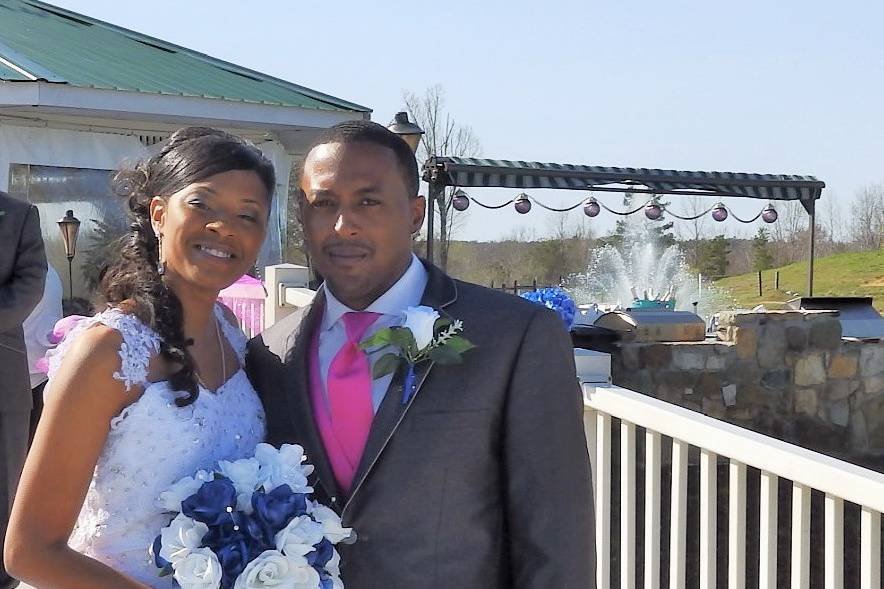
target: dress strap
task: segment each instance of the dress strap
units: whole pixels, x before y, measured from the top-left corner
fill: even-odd
[[[111,308],[92,317],[83,319],[68,333],[55,349],[49,351],[46,356],[48,363],[48,375],[51,380],[60,366],[67,351],[72,348],[79,335],[94,325],[105,325],[119,332],[123,340],[119,352],[121,368],[113,374],[113,378],[124,383],[128,392],[135,386],[146,386],[151,383],[147,380],[149,364],[152,357],[159,353],[161,340],[158,334],[134,315],[115,308]]]
[[[241,367],[244,365],[247,345],[247,339],[240,326],[231,322],[224,310],[222,304],[216,302],[214,310],[216,318],[229,344],[236,354]]]

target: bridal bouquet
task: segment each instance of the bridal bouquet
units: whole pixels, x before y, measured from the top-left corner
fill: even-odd
[[[149,551],[161,576],[172,575],[182,589],[257,589],[273,587],[281,589],[343,589],[339,568],[340,558],[333,545],[353,538],[352,529],[342,527],[341,520],[334,511],[311,500],[309,494],[313,492],[307,478],[314,468],[306,462],[302,446],[285,444],[279,449],[264,443],[257,445],[254,457],[229,462],[221,460],[215,472],[200,471],[194,476],[181,479],[159,497],[160,507],[174,516],[169,525],[161,530]]]

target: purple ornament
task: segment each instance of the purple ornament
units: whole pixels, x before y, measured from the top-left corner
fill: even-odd
[[[778,218],[778,214],[772,205],[768,205],[762,212],[762,220],[766,223],[772,223],[776,222]]]
[[[594,197],[591,197],[584,203],[583,210],[586,216],[591,217],[596,217],[600,212],[600,205]]]
[[[468,208],[470,204],[470,200],[466,193],[461,190],[457,190],[452,199],[452,205],[455,210],[460,211],[464,211]]]
[[[521,194],[516,200],[514,204],[516,211],[521,214],[525,214],[529,212],[532,207],[532,203],[525,194]]]
[[[661,207],[657,203],[652,201],[645,206],[644,212],[647,218],[652,221],[657,220],[661,217],[663,212]]]
[[[728,211],[722,203],[718,203],[712,210],[712,216],[714,220],[718,222],[722,222],[727,219],[728,215]]]

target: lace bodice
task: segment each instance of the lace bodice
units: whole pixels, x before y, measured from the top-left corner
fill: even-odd
[[[159,531],[171,519],[156,506],[159,495],[177,480],[201,469],[211,469],[218,460],[232,460],[250,456],[265,434],[264,413],[256,393],[242,368],[247,340],[240,330],[227,320],[218,305],[216,315],[226,337],[239,358],[241,369],[214,393],[202,387],[195,403],[183,408],[175,405],[174,399],[181,394],[173,392],[165,381],[147,382],[149,361],[159,350],[160,337],[134,316],[112,308],[81,322],[48,357],[50,382],[66,351],[73,345],[79,333],[101,323],[118,331],[123,339],[120,351],[121,367],[113,376],[129,390],[143,388],[143,394],[111,421],[109,435],[97,465],[69,545],[74,549],[95,558],[149,586],[159,588],[174,587],[171,577],[159,578],[148,556],[148,548]]]

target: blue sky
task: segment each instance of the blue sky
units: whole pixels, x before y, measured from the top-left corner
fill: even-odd
[[[385,124],[402,105],[402,91],[420,92],[438,83],[446,89],[448,108],[458,120],[473,127],[487,157],[589,164],[815,175],[828,183],[823,199],[834,199],[845,220],[855,191],[866,183],[884,183],[884,34],[884,3],[875,0],[698,2],[677,0],[608,2],[559,0],[554,2],[452,0],[444,3],[265,0],[242,2],[215,0],[124,2],[117,0],[54,0],[56,4],[371,107],[374,120]],[[524,228],[541,236],[553,230],[553,214],[478,211],[473,206],[457,237],[468,239],[497,239]],[[537,193],[556,207],[581,200],[581,193]],[[500,202],[513,197],[510,190],[488,190],[473,193],[486,202]],[[738,212],[755,214],[763,202],[734,203]],[[592,221],[597,233],[611,229],[611,215]],[[728,234],[754,234],[755,227],[726,226]],[[619,205],[616,195],[602,197],[609,206]],[[571,215],[572,223],[582,222],[580,212]]]

